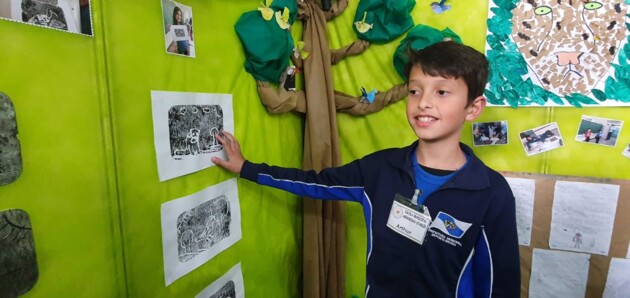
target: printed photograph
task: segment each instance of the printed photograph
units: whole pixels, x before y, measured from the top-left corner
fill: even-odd
[[[473,142],[474,146],[499,145],[504,145],[508,143],[507,132],[507,121],[497,121],[493,122],[476,122],[472,124]]]
[[[529,156],[548,151],[564,146],[563,140],[561,136],[556,122],[553,122],[519,133],[522,144],[527,156]]]
[[[162,0],[162,6],[164,30],[165,41],[165,45],[167,53],[191,57],[195,57],[193,22],[192,8],[177,2],[169,0]]]
[[[621,120],[614,120],[583,115],[576,135],[575,140],[579,142],[608,146],[616,146],[618,136],[621,130],[623,123]]]
[[[624,149],[622,153],[622,155],[628,158],[630,158],[630,144],[628,144]],[[630,251],[629,254],[630,256]]]
[[[0,3],[0,18],[6,19],[18,22],[70,32],[83,34],[92,35],[92,28],[90,0],[2,0]]]

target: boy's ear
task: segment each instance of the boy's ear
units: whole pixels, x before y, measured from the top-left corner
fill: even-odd
[[[486,98],[483,96],[479,96],[473,100],[469,107],[465,108],[467,109],[466,117],[466,121],[472,121],[479,117],[481,113],[485,107],[487,102]]]

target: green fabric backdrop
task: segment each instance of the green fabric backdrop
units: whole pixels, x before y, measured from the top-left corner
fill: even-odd
[[[258,1],[180,0],[194,10],[196,59],[165,54],[160,1],[92,0],[95,38],[72,34],[0,20],[0,35],[4,42],[0,50],[0,89],[12,98],[17,114],[24,167],[22,175],[13,183],[0,187],[0,210],[18,208],[26,210],[31,217],[40,272],[39,281],[25,297],[189,297],[195,295],[238,262],[242,262],[246,294],[250,297],[299,297],[301,269],[301,202],[294,196],[239,180],[243,238],[232,247],[168,287],[164,287],[160,216],[160,204],[193,193],[233,177],[216,167],[159,183],[153,139],[150,90],[232,93],[235,116],[235,134],[241,141],[244,153],[250,160],[300,168],[303,119],[297,114],[269,115],[259,101],[254,78],[243,67],[244,55],[233,26],[242,13],[258,8]],[[480,121],[509,120],[509,146],[474,148],[487,164],[499,170],[552,174],[630,179],[630,160],[621,156],[622,147],[630,141],[630,129],[622,129],[617,147],[590,146],[573,141],[582,114],[629,121],[629,108],[488,108]],[[400,102],[378,113],[365,117],[339,115],[339,131],[344,163],[382,148],[407,145],[415,139],[405,120],[405,102]],[[358,95],[360,88],[385,90],[401,82],[392,65],[392,56],[401,38],[384,45],[373,45],[362,55],[344,60],[333,68],[336,90]],[[465,2],[452,2],[452,9],[438,16],[429,10],[430,1],[417,1],[413,14],[414,21],[441,29],[448,27],[462,37],[463,42],[480,50],[484,48],[487,1],[476,0]],[[362,295],[364,288],[366,238],[364,221],[359,205],[347,204],[347,261],[346,296]],[[527,158],[515,133],[553,121],[557,121],[566,144],[563,148]],[[358,1],[351,1],[347,11],[328,25],[331,47],[338,48],[357,38],[351,26]],[[471,144],[470,125],[466,125],[464,142]],[[292,35],[299,41],[300,25],[297,21]]]

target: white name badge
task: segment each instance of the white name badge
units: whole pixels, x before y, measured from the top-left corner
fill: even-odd
[[[388,220],[387,226],[396,232],[420,244],[422,244],[424,240],[426,232],[431,223],[431,216],[426,213],[421,213],[418,211],[406,206],[398,201],[394,200]]]

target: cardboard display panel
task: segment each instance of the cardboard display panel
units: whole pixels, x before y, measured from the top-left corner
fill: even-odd
[[[521,262],[521,297],[528,297],[529,293],[533,248],[550,249],[549,245],[555,185],[557,181],[570,181],[619,185],[620,189],[613,229],[609,253],[605,256],[591,253],[588,275],[588,280],[585,297],[602,297],[605,286],[611,258],[626,258],[628,247],[630,240],[630,217],[622,215],[630,214],[630,180],[581,177],[509,172],[501,172],[504,176],[509,177],[531,179],[535,180],[535,193],[532,232],[530,246],[520,246]]]

